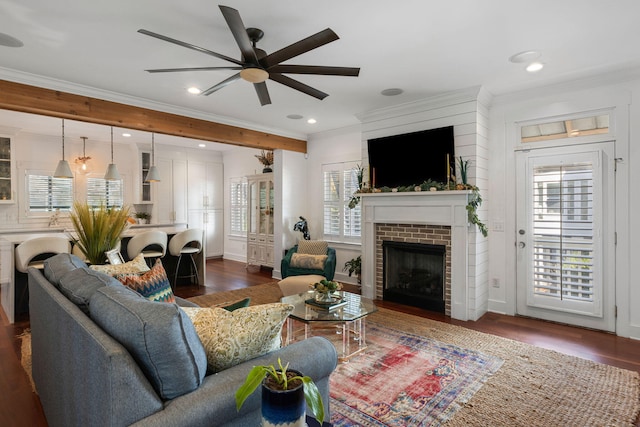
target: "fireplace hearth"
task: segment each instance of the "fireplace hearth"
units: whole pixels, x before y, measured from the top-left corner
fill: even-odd
[[[421,243],[412,243],[393,241],[383,241],[383,300],[396,302],[438,312],[445,313],[445,307],[446,246]]]

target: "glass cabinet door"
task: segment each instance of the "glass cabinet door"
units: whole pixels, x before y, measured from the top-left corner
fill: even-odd
[[[11,142],[10,138],[0,137],[0,202],[5,201],[12,201],[13,192],[12,189],[12,178],[11,155]]]
[[[254,181],[255,182],[250,182],[249,189],[250,204],[249,221],[249,233],[254,234],[258,232],[259,205],[258,201],[259,189],[259,183]]]
[[[273,217],[274,213],[274,190],[273,181],[269,181],[268,200],[269,211],[268,214],[269,223],[268,227],[267,234],[273,235],[274,231]]]
[[[259,215],[260,219],[259,234],[266,234],[269,220],[268,201],[268,189],[266,181],[260,181],[259,186]]]

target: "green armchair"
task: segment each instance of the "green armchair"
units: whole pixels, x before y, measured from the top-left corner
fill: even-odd
[[[291,265],[291,260],[294,253],[297,253],[298,249],[298,245],[294,245],[285,255],[281,262],[281,273],[283,279],[289,276],[308,275],[319,275],[323,276],[328,280],[333,280],[335,274],[336,264],[336,253],[335,249],[328,247],[327,250],[327,258],[322,269],[312,269],[297,267]]]

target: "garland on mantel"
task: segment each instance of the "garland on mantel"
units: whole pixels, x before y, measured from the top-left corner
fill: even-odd
[[[366,193],[404,192],[437,191],[472,191],[466,207],[468,214],[468,221],[477,227],[485,238],[488,234],[488,230],[486,226],[480,219],[477,214],[477,209],[482,205],[482,199],[478,187],[468,184],[443,183],[431,180],[427,180],[419,185],[402,186],[393,188],[388,187],[370,188],[363,183],[361,184],[360,174],[359,175],[359,188],[352,197],[349,203],[349,209],[355,208],[360,201],[359,194]],[[357,168],[357,174],[362,170]]]

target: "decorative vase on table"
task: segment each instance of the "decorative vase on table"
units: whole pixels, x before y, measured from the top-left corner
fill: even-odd
[[[314,297],[316,302],[323,304],[331,304],[333,301],[333,296],[332,292],[324,292],[316,291]]]
[[[267,376],[262,384],[262,426],[273,427],[277,426],[286,427],[306,427],[305,419],[306,405],[303,382],[301,380],[296,387],[285,390],[281,390],[275,389],[269,386],[271,377]],[[286,372],[292,376],[303,376],[300,372],[290,370]]]

